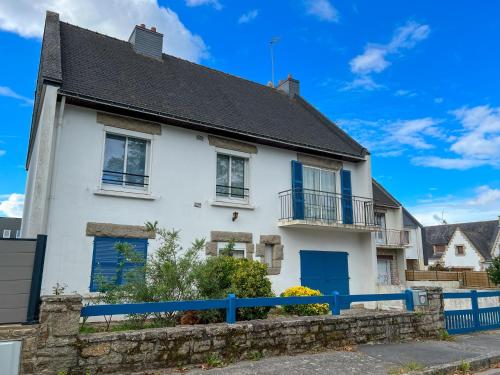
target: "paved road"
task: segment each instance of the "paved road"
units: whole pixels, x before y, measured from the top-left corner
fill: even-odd
[[[456,336],[455,341],[417,341],[399,344],[388,344],[366,345],[359,346],[357,352],[346,352],[332,351],[315,354],[266,358],[259,361],[245,361],[220,369],[204,370],[194,369],[189,374],[232,374],[256,374],[273,375],[282,374],[291,375],[312,374],[316,375],[337,374],[355,375],[362,374],[386,375],[390,369],[402,367],[412,361],[417,362],[425,367],[463,360],[469,360],[479,356],[491,353],[500,354],[500,331],[470,335]],[[500,375],[500,369],[496,369],[484,375]]]

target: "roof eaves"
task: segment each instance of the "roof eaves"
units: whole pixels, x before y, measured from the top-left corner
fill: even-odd
[[[294,99],[313,115],[324,125],[331,131],[335,131],[335,135],[339,136],[353,147],[360,148],[360,155],[364,157],[364,156],[369,155],[369,151],[350,136],[342,129],[312,105],[299,95],[295,95]],[[335,130],[331,128],[335,128]]]
[[[398,208],[402,207],[402,205],[398,200],[394,198],[394,196],[387,191],[384,187],[373,178],[372,177],[372,182],[385,194],[395,203],[392,205],[385,204],[376,202],[375,205],[386,207],[394,208]]]
[[[160,112],[132,106],[122,103],[114,102],[101,98],[91,97],[66,90],[60,88],[59,93],[69,98],[73,98],[80,101],[85,102],[98,104],[109,107],[130,111],[139,114],[155,116],[163,119],[177,121],[214,130],[223,130],[230,134],[246,136],[252,137],[258,140],[266,140],[277,144],[293,146],[304,152],[318,152],[324,155],[328,155],[332,157],[338,157],[353,161],[365,161],[364,156],[342,152],[334,151],[307,144],[303,144],[296,142],[285,141],[274,137],[267,137],[251,132],[241,132],[225,127],[191,119],[172,115]]]

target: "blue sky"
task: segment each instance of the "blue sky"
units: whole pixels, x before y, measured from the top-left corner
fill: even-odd
[[[301,94],[371,151],[374,176],[425,224],[433,224],[442,215],[450,222],[496,219],[500,212],[500,52],[498,47],[500,3],[468,1],[377,1],[305,0],[283,1],[183,0],[166,1],[144,0],[101,1],[22,0],[3,0],[0,4],[0,56],[9,57],[0,59],[0,176],[0,215],[19,215],[21,209],[26,175],[24,167],[45,9],[59,11],[62,20],[124,39],[136,23],[155,25],[164,35],[164,51],[264,84],[271,79],[269,40],[279,37],[275,46],[276,78],[285,78],[289,72],[301,82]]]

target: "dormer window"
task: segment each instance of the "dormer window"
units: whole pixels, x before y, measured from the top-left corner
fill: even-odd
[[[444,253],[446,249],[446,245],[441,244],[439,245],[433,245],[434,254],[440,254]]]

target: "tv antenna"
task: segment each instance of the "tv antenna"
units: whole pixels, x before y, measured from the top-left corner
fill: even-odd
[[[270,47],[271,60],[272,78],[273,79],[271,81],[274,88],[275,84],[275,71],[274,64],[275,66],[274,59],[274,45],[278,43],[280,39],[280,37],[276,36],[274,36],[269,43]]]

